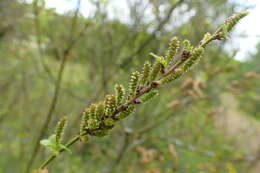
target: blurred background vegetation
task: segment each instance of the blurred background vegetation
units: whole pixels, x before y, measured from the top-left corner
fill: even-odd
[[[52,133],[58,120],[65,114],[69,120],[65,141],[77,133],[82,112],[90,103],[99,101],[107,94],[113,92],[114,83],[122,83],[127,87],[131,71],[141,68],[145,60],[150,59],[149,52],[163,55],[171,38],[177,36],[183,40],[187,38],[195,45],[200,41],[205,33],[212,32],[230,15],[247,8],[233,1],[219,0],[147,0],[143,1],[133,0],[126,0],[130,14],[125,20],[120,19],[120,14],[111,11],[110,1],[89,0],[92,8],[91,14],[87,17],[82,14],[80,0],[75,2],[75,8],[62,14],[51,8],[46,8],[44,0],[35,0],[31,3],[18,0],[0,0],[0,122],[0,173],[25,172],[36,168],[49,155],[41,146],[37,146],[38,138],[46,138]],[[116,127],[109,136],[102,138],[92,138],[88,144],[78,143],[71,148],[72,154],[64,153],[48,167],[49,172],[77,173],[90,172],[114,173],[118,172],[170,173],[243,173],[259,171],[260,155],[260,56],[260,44],[256,47],[257,51],[249,55],[245,61],[239,61],[234,58],[238,51],[234,49],[227,49],[227,44],[240,44],[232,42],[232,38],[239,36],[230,34],[230,38],[209,46],[201,63],[183,78],[163,89],[159,97],[145,105],[139,106],[135,114]],[[110,17],[113,12],[114,17]]]

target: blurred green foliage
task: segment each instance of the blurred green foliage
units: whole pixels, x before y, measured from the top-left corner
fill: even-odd
[[[161,55],[166,49],[171,38],[176,35],[183,40],[188,38],[194,46],[202,39],[205,33],[214,31],[219,24],[239,7],[236,3],[229,3],[224,0],[199,0],[195,1],[187,0],[178,5],[165,25],[156,31],[156,27],[161,24],[168,11],[177,1],[129,1],[129,21],[123,21],[116,18],[112,19],[108,17],[108,1],[92,1],[96,8],[95,13],[86,19],[81,13],[75,17],[73,10],[63,14],[57,14],[54,9],[46,9],[43,2],[38,4],[36,10],[34,5],[14,0],[1,0],[0,5],[0,80],[0,173],[6,173],[21,172],[26,169],[37,137],[45,119],[53,96],[59,68],[66,49],[71,46],[72,40],[77,40],[70,50],[64,70],[60,91],[50,125],[46,131],[48,135],[52,133],[58,120],[65,115],[68,117],[67,135],[64,142],[77,133],[81,114],[85,107],[102,99],[104,95],[113,92],[113,86],[117,83],[122,83],[127,86],[131,72],[140,69],[145,60],[149,59],[149,53],[153,52]],[[50,172],[78,173],[89,172],[107,172],[182,173],[213,172],[222,173],[248,172],[248,163],[244,151],[237,148],[234,141],[226,138],[225,134],[214,126],[215,118],[222,106],[220,96],[225,93],[233,93],[240,105],[240,111],[259,120],[260,116],[260,84],[259,80],[260,76],[260,45],[255,54],[250,55],[248,61],[240,62],[234,59],[235,53],[227,50],[225,46],[226,40],[210,46],[207,50],[201,63],[184,77],[163,89],[159,96],[147,104],[138,107],[135,115],[127,119],[113,130],[111,134],[103,138],[91,139],[89,144],[78,143],[71,148],[73,154],[64,154],[51,164],[48,168]],[[47,153],[42,148],[32,168],[37,168],[40,162],[47,158]],[[144,8],[152,8],[151,20],[143,13]]]

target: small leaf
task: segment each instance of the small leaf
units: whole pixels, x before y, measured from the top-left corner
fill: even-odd
[[[48,146],[51,145],[50,140],[46,139],[44,139],[40,141],[40,144],[44,146]]]
[[[56,142],[56,135],[51,135],[48,139],[44,139],[40,141],[40,144],[44,146],[51,154],[58,155],[60,151],[61,150],[63,149],[71,153],[71,151],[63,145]]]

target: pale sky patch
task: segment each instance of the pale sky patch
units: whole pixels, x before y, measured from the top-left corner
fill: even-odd
[[[260,41],[260,0],[250,0],[244,1],[246,0],[242,1],[247,4],[253,5],[253,8],[249,10],[249,15],[240,22],[241,23],[237,26],[236,33],[243,33],[244,37],[240,37],[233,40],[234,47],[239,49],[239,51],[236,57],[236,59],[241,60],[245,60],[247,57],[249,53],[254,53],[256,44]]]
[[[249,10],[250,14],[237,26],[234,32],[234,38],[232,42],[232,46],[229,48],[235,48],[239,50],[239,51],[235,58],[239,60],[245,60],[249,53],[254,53],[256,44],[259,42],[260,38],[260,0],[233,0],[233,2],[237,2],[241,4],[246,6],[251,5],[253,8]],[[125,0],[109,0],[110,5],[108,7],[109,17],[114,18],[119,16],[121,20],[128,21],[129,11]],[[58,13],[64,13],[75,8],[77,0],[46,0],[46,8],[56,8]],[[91,15],[93,8],[88,0],[82,0],[81,7],[81,11],[83,15],[87,17]],[[243,32],[243,37],[237,36]],[[31,2],[33,0],[26,0],[27,2]]]

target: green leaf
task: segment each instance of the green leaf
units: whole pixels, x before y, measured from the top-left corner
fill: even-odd
[[[65,150],[69,152],[69,153],[73,153],[64,145],[56,142],[56,135],[51,135],[48,139],[44,139],[40,141],[40,144],[44,146],[51,154],[58,155],[60,151],[64,149]]]
[[[40,141],[40,144],[46,147],[47,146],[51,145],[50,140],[46,139],[44,139]]]

